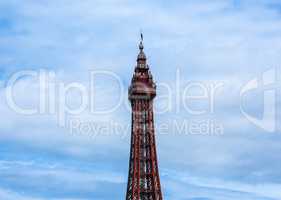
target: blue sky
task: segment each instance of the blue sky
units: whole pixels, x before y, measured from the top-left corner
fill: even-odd
[[[72,134],[68,128],[59,126],[56,114],[45,114],[24,116],[14,112],[7,104],[5,93],[8,80],[16,72],[23,70],[38,70],[43,69],[55,72],[57,79],[64,83],[77,82],[87,85],[89,81],[89,70],[106,70],[117,74],[126,90],[129,84],[138,51],[139,33],[143,30],[145,50],[154,78],[158,84],[159,98],[156,98],[156,110],[166,106],[167,100],[164,96],[167,92],[161,84],[166,83],[172,88],[171,109],[164,113],[155,113],[156,125],[166,124],[188,120],[214,120],[223,125],[223,134],[213,135],[192,135],[187,132],[179,133],[170,126],[164,131],[157,131],[157,144],[162,187],[165,200],[281,200],[281,156],[280,113],[277,111],[277,129],[270,133],[247,120],[240,110],[240,89],[250,80],[261,77],[265,71],[275,68],[280,75],[281,51],[281,5],[279,0],[192,0],[172,2],[168,1],[141,1],[107,0],[103,1],[45,0],[41,1],[31,0],[1,0],[0,5],[0,110],[2,115],[0,125],[0,200],[108,200],[125,199],[130,139],[130,129],[126,129],[114,134],[102,134],[101,130],[90,134]],[[217,93],[214,113],[194,116],[184,110],[181,103],[176,111],[175,86],[177,71],[180,71],[180,89],[195,81],[203,83],[224,82],[224,87]],[[121,125],[130,125],[130,113],[127,108],[128,102],[125,97],[121,106],[113,112],[103,115],[90,114],[86,112],[74,117],[92,122],[98,126],[115,122]],[[110,106],[115,102],[120,91],[113,80],[106,77],[99,77],[95,82],[95,101],[98,108]],[[15,96],[18,104],[25,107],[33,107],[37,105],[38,95],[38,81],[26,78],[17,82]],[[247,111],[254,115],[259,116],[263,114],[262,90],[258,90],[246,98]],[[77,105],[77,94],[73,93],[70,98],[73,106]],[[201,103],[192,105],[198,108],[207,108]],[[280,91],[277,96],[277,109],[280,104]]]

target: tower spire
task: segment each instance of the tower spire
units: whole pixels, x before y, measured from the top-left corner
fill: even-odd
[[[141,41],[143,41],[143,34],[141,30]]]
[[[143,40],[143,34],[141,31],[141,39],[139,45],[139,53],[137,59],[137,68],[147,68],[148,66],[146,64],[146,56],[143,49],[144,49]]]
[[[139,46],[140,51],[142,52],[144,48],[143,43],[143,33],[141,31],[141,38]]]

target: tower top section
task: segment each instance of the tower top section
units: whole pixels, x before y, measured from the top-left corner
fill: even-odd
[[[137,64],[135,68],[131,83],[131,85],[129,88],[129,98],[130,100],[137,99],[153,99],[156,95],[156,86],[153,80],[153,77],[151,73],[147,64],[147,60],[146,56],[144,52],[143,38],[143,34],[141,32],[141,39],[139,45],[139,53],[137,57]]]

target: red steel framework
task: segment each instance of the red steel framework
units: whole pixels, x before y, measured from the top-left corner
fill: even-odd
[[[141,41],[139,45],[139,49],[140,51],[138,55],[137,62],[129,90],[129,99],[131,103],[132,111],[131,149],[130,154],[128,179],[126,200],[163,200],[162,195],[158,167],[154,129],[153,108],[153,100],[156,95],[156,87],[152,75],[146,62],[146,57],[143,50],[143,38],[141,34]]]

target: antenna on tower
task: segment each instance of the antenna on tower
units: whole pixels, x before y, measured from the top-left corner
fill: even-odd
[[[141,37],[141,41],[143,41],[143,33],[141,29],[140,33]]]

